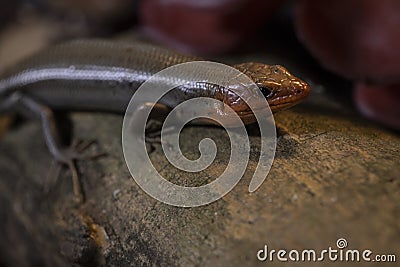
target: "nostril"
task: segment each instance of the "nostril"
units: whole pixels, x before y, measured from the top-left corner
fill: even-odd
[[[302,90],[298,89],[296,90],[296,94],[301,94],[302,92]]]

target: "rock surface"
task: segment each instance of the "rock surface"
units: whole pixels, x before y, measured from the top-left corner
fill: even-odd
[[[255,133],[251,138],[253,148],[248,169],[240,183],[224,198],[207,206],[195,208],[178,208],[163,204],[146,195],[131,178],[124,161],[121,146],[121,133],[122,115],[73,113],[74,133],[76,138],[98,140],[94,149],[106,151],[108,155],[93,161],[78,162],[87,199],[84,205],[74,204],[69,170],[63,168],[57,181],[48,195],[42,193],[42,187],[51,172],[51,159],[44,144],[40,127],[34,122],[25,123],[7,133],[0,145],[0,155],[2,226],[1,258],[4,263],[16,262],[21,266],[27,266],[33,261],[48,266],[75,263],[84,265],[104,263],[108,266],[159,265],[164,266],[191,265],[218,266],[227,265],[254,266],[258,261],[255,253],[266,244],[272,249],[300,249],[313,248],[319,250],[331,247],[336,248],[336,239],[343,238],[347,239],[350,248],[369,249],[376,253],[393,253],[399,255],[400,233],[399,221],[400,209],[399,157],[400,139],[397,135],[378,128],[324,94],[315,91],[307,102],[291,110],[275,115],[279,136],[276,158],[266,181],[255,193],[247,193],[248,184],[257,161],[258,142]],[[155,165],[171,181],[191,185],[210,180],[224,168],[229,147],[224,142],[224,131],[218,128],[200,127],[189,127],[182,132],[182,151],[189,157],[197,157],[197,141],[208,135],[215,139],[220,149],[218,159],[201,177],[186,175],[168,166],[159,145],[150,155]],[[267,263],[271,266],[285,265],[275,261]],[[309,265],[303,262],[299,266]]]

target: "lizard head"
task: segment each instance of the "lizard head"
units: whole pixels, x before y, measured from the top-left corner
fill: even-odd
[[[233,66],[242,72],[252,79],[253,81],[258,87],[268,102],[272,112],[275,112],[286,109],[295,105],[302,101],[306,97],[307,97],[310,91],[310,86],[305,82],[293,75],[285,68],[279,65],[268,65],[261,63],[244,63]]]
[[[305,82],[293,75],[285,68],[279,65],[268,65],[261,63],[255,63],[251,62],[234,65],[233,67],[237,69],[249,77],[257,86],[267,101],[272,112],[280,111],[291,107],[297,104],[307,97],[310,91],[310,86]],[[251,123],[255,121],[254,115],[249,107],[243,99],[243,97],[248,98],[252,97],[254,95],[254,91],[243,88],[243,95],[239,96],[231,90],[227,89],[223,89],[218,91],[215,97],[225,104],[229,105],[242,119],[246,123]]]

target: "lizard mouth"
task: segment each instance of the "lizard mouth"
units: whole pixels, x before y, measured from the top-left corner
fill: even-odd
[[[284,110],[296,105],[304,100],[308,96],[310,89],[307,83],[306,85],[299,89],[287,88],[281,88],[278,90],[272,90],[265,87],[261,88],[260,89],[264,96],[267,100],[270,108],[273,113],[279,111]],[[247,117],[252,115],[253,113],[251,109],[238,112],[239,117]],[[256,110],[262,110],[262,107],[260,107]]]
[[[309,92],[310,91],[297,90],[294,94],[279,96],[276,97],[268,101],[272,112],[275,112],[289,108],[296,105],[301,102],[308,96]]]
[[[300,98],[296,100],[295,99],[285,102],[283,102],[275,104],[271,104],[270,107],[272,112],[274,113],[276,112],[285,110],[296,105],[302,101],[302,98]]]
[[[308,95],[310,91],[310,87],[306,82],[301,82],[296,86],[284,88],[280,88],[279,90],[271,92],[270,96],[267,99],[269,104],[272,111],[275,112],[289,108],[297,104],[305,99]]]

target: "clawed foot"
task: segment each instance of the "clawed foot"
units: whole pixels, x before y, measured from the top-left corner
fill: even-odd
[[[155,127],[150,127],[155,125],[152,123],[148,123],[146,127],[145,141],[147,150],[150,154],[155,149],[153,145],[156,144],[162,144],[161,135],[162,130],[163,132],[167,134],[176,131],[175,127],[165,128],[167,129],[161,130],[161,126]]]
[[[83,203],[85,200],[85,196],[80,179],[76,164],[76,160],[93,160],[105,155],[105,152],[97,152],[93,154],[83,154],[87,149],[95,143],[94,141],[89,141],[91,142],[80,140],[74,140],[69,148],[63,149],[58,150],[55,154],[56,161],[60,163],[68,165],[69,169],[71,170],[73,186],[74,195],[78,202]],[[46,191],[50,190],[47,186]]]

